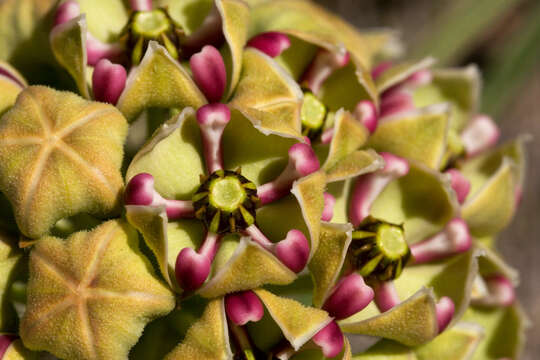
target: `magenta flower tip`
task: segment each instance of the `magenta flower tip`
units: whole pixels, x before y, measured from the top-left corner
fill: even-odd
[[[310,145],[303,143],[298,143],[291,146],[288,152],[289,156],[289,161],[293,164],[294,168],[301,177],[306,176],[320,169],[320,164],[316,155],[314,151]]]
[[[347,51],[339,52],[332,52],[327,50],[321,49],[317,54],[309,67],[303,76],[302,82],[315,94],[318,94],[324,82],[331,76],[334,71],[347,65],[350,60],[350,55]]]
[[[114,61],[120,60],[124,55],[124,50],[123,46],[119,43],[104,43],[95,38],[89,33],[87,33],[86,40],[87,61],[88,65],[92,66],[96,66],[98,62],[102,59],[108,59]]]
[[[466,198],[470,191],[470,182],[463,175],[459,170],[453,168],[446,171],[446,173],[450,175],[451,187],[455,191],[459,203],[462,204],[465,202]]]
[[[349,217],[352,224],[356,227],[368,216],[372,205],[376,199],[388,184],[397,178],[404,176],[409,172],[409,165],[406,160],[392,154],[391,153],[379,153],[385,162],[384,168],[378,171],[361,176],[356,180],[351,201],[349,205]]]
[[[401,302],[398,294],[392,281],[388,281],[386,282],[379,283],[374,286],[374,301],[380,312],[385,312],[391,309],[396,306]]]
[[[224,104],[220,103],[211,103],[213,104],[208,104],[201,107],[197,110],[196,117],[199,124],[204,126],[208,129],[214,129],[221,130],[230,120],[231,116],[231,112],[228,106]]]
[[[392,63],[388,61],[386,61],[380,63],[373,68],[371,72],[371,76],[375,79],[378,77],[387,70],[391,68],[392,67]]]
[[[77,1],[73,0],[68,0],[59,5],[57,9],[55,14],[54,25],[55,26],[65,23],[75,18],[80,15],[80,7]]]
[[[381,172],[382,174],[386,175],[390,175],[396,177],[400,177],[404,176],[408,174],[410,168],[408,162],[403,158],[397,156],[390,153],[385,152],[381,152],[379,155],[384,159],[385,165]]]
[[[151,11],[152,9],[152,0],[130,0],[130,6],[133,11]]]
[[[175,266],[175,273],[178,284],[186,291],[192,291],[197,289],[204,283],[210,272],[211,266],[211,260],[204,254],[200,254],[191,248],[190,247],[186,247],[178,254]]]
[[[453,301],[449,297],[443,296],[436,305],[436,314],[439,334],[448,326],[452,319],[455,311],[455,306]]]
[[[465,221],[459,218],[455,218],[448,222],[448,223],[442,231],[420,242],[410,245],[410,249],[416,264],[420,264],[438,260],[464,252],[469,250],[472,245],[472,239],[467,225]]]
[[[353,315],[365,308],[374,298],[374,292],[372,288],[365,284],[363,277],[356,273],[352,273],[342,278],[334,288],[331,294],[325,302],[323,308],[325,310],[332,316],[338,320],[344,319]]]
[[[485,279],[489,292],[496,300],[497,304],[501,306],[509,306],[513,304],[516,298],[515,289],[513,285],[509,279],[502,275],[497,274],[489,276]]]
[[[115,105],[125,87],[127,74],[123,66],[117,64],[113,64],[109,59],[101,59],[97,64],[94,70],[92,78],[94,97],[96,100],[109,103]]]
[[[9,347],[12,343],[14,341],[17,339],[17,336],[9,334],[4,334],[0,335],[0,359],[3,359],[4,354],[6,353]]]
[[[222,56],[216,48],[210,45],[205,45],[201,51],[191,56],[190,61],[190,65],[195,82],[211,103],[220,101],[225,91],[227,78],[225,65]]]
[[[147,173],[141,173],[134,176],[128,183],[125,189],[124,197],[126,205],[151,205],[153,201],[155,193],[154,186],[154,179],[152,175]]]
[[[329,193],[325,192],[323,196],[324,196],[324,206],[321,218],[321,220],[325,221],[329,221],[332,219],[334,210],[334,206],[336,201],[335,197],[333,196]]]
[[[248,41],[247,47],[251,47],[255,48],[269,56],[273,58],[278,56],[284,51],[290,47],[291,42],[288,36],[282,33],[278,32],[266,32],[255,36]]]
[[[225,308],[228,318],[236,325],[242,326],[251,321],[256,322],[262,318],[264,314],[264,309],[260,300],[253,291],[244,291],[226,295],[225,300]]]
[[[343,348],[344,344],[344,338],[343,334],[341,330],[335,321],[332,321],[316,334],[312,339],[314,343],[321,347],[324,356],[328,358],[332,358],[340,354]]]
[[[405,82],[406,86],[413,88],[419,87],[431,83],[431,82],[433,78],[432,72],[428,69],[424,69],[418,71],[414,73],[408,78],[407,78]]]
[[[486,306],[497,306],[504,307],[512,305],[516,299],[515,288],[510,280],[501,274],[495,274],[484,277],[484,280],[487,291],[485,296],[473,300],[475,305]]]
[[[317,157],[311,146],[305,143],[298,143],[291,146],[288,151],[289,159],[287,166],[279,176],[274,180],[262,185],[257,188],[257,193],[262,205],[266,204],[279,199],[285,196],[289,193],[293,183],[297,179],[319,170],[320,165]]]
[[[275,248],[276,255],[281,262],[291,270],[296,273],[298,273],[303,270],[307,263],[309,256],[310,246],[308,241],[301,231],[294,229],[288,232],[285,238],[278,243]]]
[[[461,139],[466,151],[467,156],[472,157],[490,148],[496,144],[500,136],[500,130],[493,120],[489,116],[483,115],[478,115],[471,120],[471,121],[461,134]]]
[[[366,100],[361,100],[356,106],[354,112],[355,117],[368,129],[370,133],[373,133],[376,129],[378,122],[377,110],[375,106],[372,101]]]
[[[215,171],[223,168],[223,164],[221,148],[221,139],[226,126],[230,120],[231,116],[231,112],[227,105],[219,103],[214,103],[205,105],[197,110],[196,116],[200,129],[203,142],[203,148],[207,168],[209,173],[213,173]]]
[[[396,90],[391,90],[384,93],[381,100],[380,111],[380,117],[388,117],[397,114],[413,110],[415,109],[413,98],[411,94],[408,91],[400,89],[394,89]]]

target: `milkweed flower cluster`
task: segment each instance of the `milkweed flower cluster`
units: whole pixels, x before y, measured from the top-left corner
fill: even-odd
[[[35,72],[16,70],[26,43],[45,39],[23,39],[9,31],[0,49],[0,184],[2,208],[0,223],[0,359],[35,359],[47,356],[62,359],[368,359],[386,356],[420,359],[498,359],[519,357],[526,320],[514,293],[518,275],[496,252],[495,237],[511,221],[521,197],[525,175],[524,137],[498,145],[500,130],[489,116],[479,113],[480,76],[476,67],[438,68],[435,59],[402,60],[396,35],[389,31],[360,31],[314,4],[303,0],[219,0],[211,1],[141,0],[100,2],[77,0],[55,1],[7,0],[0,9],[26,32],[46,31],[49,54],[26,53],[63,75],[44,84],[35,84]]]

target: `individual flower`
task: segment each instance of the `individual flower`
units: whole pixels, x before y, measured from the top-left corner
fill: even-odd
[[[232,81],[235,85],[239,75],[239,50],[238,45],[242,46],[248,12],[248,5],[236,0],[220,0],[215,2],[200,2],[188,4],[180,2],[158,1],[147,0],[141,1],[130,1],[127,10],[122,1],[112,1],[100,4],[73,0],[68,0],[60,4],[56,10],[54,26],[50,36],[51,46],[57,60],[73,77],[82,95],[88,98],[93,92],[93,97],[97,100],[116,104],[126,85],[126,74],[130,69],[139,66],[151,42],[156,42],[163,46],[168,56],[178,66],[205,45],[221,46],[225,42],[233,64]],[[92,73],[92,92],[87,85],[87,73]],[[194,21],[190,16],[195,10],[199,17]],[[103,15],[108,19],[103,21]]]

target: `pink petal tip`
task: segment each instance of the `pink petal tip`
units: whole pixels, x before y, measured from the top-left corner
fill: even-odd
[[[340,279],[340,280],[333,290],[331,294],[325,302],[323,307],[330,315],[338,320],[344,319],[351,316],[364,309],[374,298],[374,292],[371,287],[365,284],[363,277],[356,273],[352,273]]]
[[[467,225],[465,221],[459,218],[455,218],[448,222],[448,223],[442,231],[420,242],[410,245],[410,249],[416,264],[420,264],[438,260],[468,251],[472,245],[472,239]]]
[[[290,47],[291,42],[288,36],[282,33],[278,32],[265,32],[267,33],[262,33],[250,39],[247,44],[247,47],[251,47],[255,48],[269,56],[273,58],[278,56],[284,51]]]
[[[92,78],[94,96],[96,100],[109,103],[115,105],[125,87],[127,74],[123,66],[117,64],[113,64],[109,59],[102,59],[97,64],[94,70]]]
[[[329,193],[325,192],[323,196],[324,196],[324,206],[321,218],[321,220],[325,221],[329,221],[333,218],[334,208],[336,201],[335,197],[333,196]]]
[[[190,61],[190,65],[195,82],[207,98],[209,102],[219,102],[225,92],[227,77],[224,61],[219,51],[214,47],[210,45],[205,45],[201,51],[191,56]]]
[[[497,142],[500,136],[500,130],[493,120],[489,116],[483,115],[479,115],[474,118],[471,121],[461,133],[461,139],[468,157],[474,156],[494,146]]]
[[[436,313],[438,328],[439,333],[443,332],[452,320],[455,311],[455,307],[454,302],[450,298],[445,296],[445,297],[440,298],[439,302],[436,305]]]
[[[281,262],[291,270],[296,273],[299,273],[306,266],[309,256],[310,247],[309,246],[309,242],[301,231],[294,229],[287,232],[286,238],[277,243],[275,249],[276,255]]]
[[[332,358],[340,354],[343,348],[344,344],[344,338],[343,334],[341,330],[335,321],[332,321],[315,335],[312,339],[314,343],[321,347],[324,356],[328,358]]]
[[[225,300],[225,308],[228,318],[236,325],[242,326],[251,321],[256,322],[262,318],[264,314],[264,309],[260,300],[253,291],[243,291],[226,295]]]

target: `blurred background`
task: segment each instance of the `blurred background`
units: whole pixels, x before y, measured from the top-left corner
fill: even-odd
[[[524,195],[521,205],[511,225],[499,236],[498,247],[511,265],[519,270],[522,279],[517,293],[533,323],[527,334],[527,342],[523,360],[540,359],[540,171],[537,165],[540,161],[540,69],[540,0],[451,0],[442,1],[424,0],[316,0],[319,4],[340,15],[359,28],[388,27],[398,30],[405,45],[408,57],[419,58],[429,55],[436,57],[439,65],[457,66],[476,63],[482,71],[484,81],[483,88],[482,111],[492,116],[502,129],[502,142],[521,133],[529,133],[534,137],[528,148],[528,171]]]

